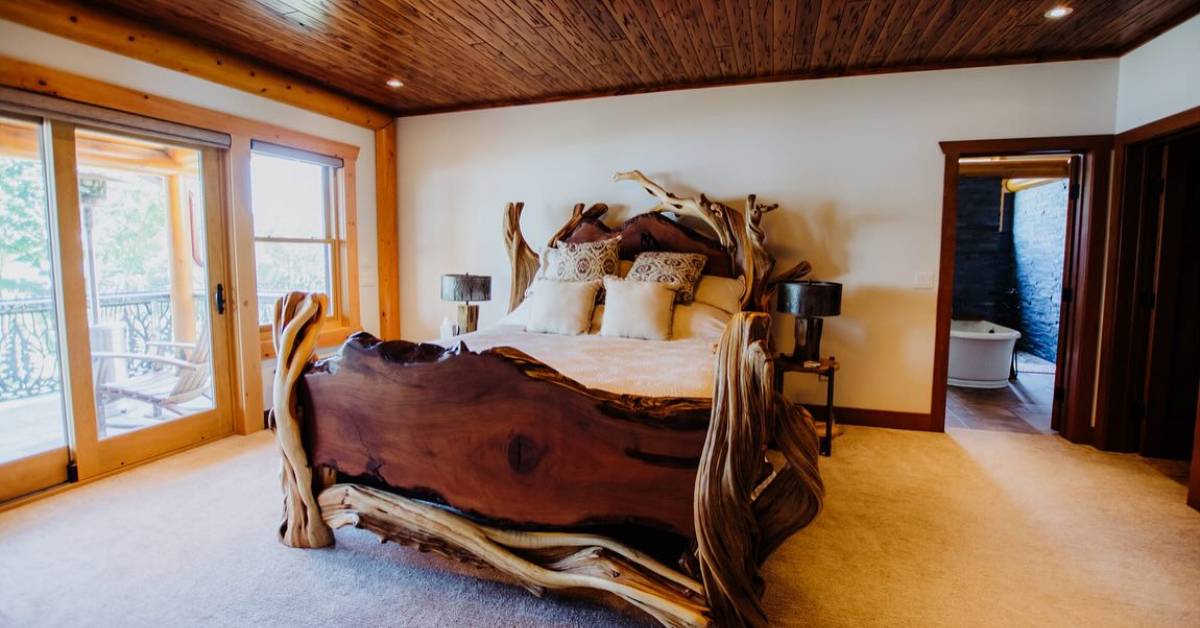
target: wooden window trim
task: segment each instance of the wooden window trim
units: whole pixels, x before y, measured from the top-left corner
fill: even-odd
[[[332,244],[331,280],[333,287],[330,300],[333,305],[331,315],[327,319],[318,338],[318,346],[328,346],[341,343],[348,336],[361,330],[359,288],[357,278],[357,219],[356,196],[352,189],[355,179],[355,163],[347,160],[341,168],[332,168],[327,190],[329,207],[326,213],[330,238],[318,239],[253,236],[253,242],[269,241],[282,242],[296,241]],[[259,325],[260,355],[263,359],[273,359],[275,355],[270,325]]]
[[[229,299],[233,315],[237,317],[234,342],[236,373],[234,380],[235,407],[234,418],[236,432],[244,434],[263,429],[262,342],[257,322],[255,274],[252,255],[245,255],[247,245],[252,251],[253,239],[249,174],[250,142],[254,139],[341,158],[346,164],[342,176],[347,207],[345,225],[347,237],[357,233],[356,214],[348,209],[356,206],[356,182],[354,168],[359,151],[357,146],[139,91],[56,69],[0,55],[0,85],[230,134],[230,147],[222,156],[220,167],[224,169],[222,197],[229,206],[230,228],[222,235],[230,247],[233,282]],[[355,325],[326,329],[319,340],[323,346],[335,344],[357,330]],[[358,292],[357,248],[351,246],[346,255],[346,281]],[[347,307],[348,321],[359,321],[359,305],[356,297]]]

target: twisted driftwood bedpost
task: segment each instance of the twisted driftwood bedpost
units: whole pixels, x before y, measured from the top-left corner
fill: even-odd
[[[521,202],[507,203],[505,214],[504,225],[504,237],[507,251],[512,266],[509,303],[509,311],[515,309],[524,299],[526,290],[532,282],[538,269],[539,257],[531,248],[525,240],[520,229],[520,217],[525,204]]]
[[[323,520],[314,493],[314,478],[302,441],[295,388],[312,356],[327,304],[326,295],[291,292],[278,300],[275,305],[273,321],[273,340],[278,362],[274,378],[273,403],[277,441],[283,457],[281,474],[284,496],[284,518],[280,528],[280,540],[287,546],[309,548],[323,547],[333,544],[333,533]]]
[[[773,367],[769,343],[770,319],[765,313],[740,312],[730,320],[719,345],[711,420],[696,480],[694,513],[699,562],[712,617],[719,626],[767,626],[767,618],[759,602],[763,586],[759,573],[760,566],[782,541],[813,519],[820,507],[823,490],[817,471],[817,435],[807,414],[773,392]],[[767,449],[774,441],[786,461],[777,469],[765,462]]]

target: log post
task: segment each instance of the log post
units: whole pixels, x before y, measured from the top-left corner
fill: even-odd
[[[284,494],[284,514],[279,533],[281,541],[289,547],[313,548],[331,545],[334,541],[332,531],[324,521],[314,494],[314,477],[302,442],[295,389],[312,356],[328,302],[326,295],[292,292],[276,301],[273,322],[273,337],[277,360],[273,392],[276,439],[282,454],[281,482]]]

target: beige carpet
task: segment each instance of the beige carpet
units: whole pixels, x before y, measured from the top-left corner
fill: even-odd
[[[768,563],[766,603],[774,624],[787,626],[1200,626],[1200,514],[1184,506],[1185,488],[1134,456],[1105,454],[1048,436],[962,430],[933,434],[850,427],[837,444],[834,458],[822,461],[828,489],[826,509],[814,524],[790,540]],[[387,543],[355,530],[338,531],[338,548],[303,552],[280,547],[273,536],[279,510],[277,462],[269,434],[231,438],[0,515],[0,626],[427,626],[630,625],[643,621],[595,605],[556,598],[541,600],[506,584],[466,577],[473,570]]]

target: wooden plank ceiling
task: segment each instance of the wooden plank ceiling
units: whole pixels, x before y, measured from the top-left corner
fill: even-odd
[[[402,115],[709,85],[894,71],[1100,57],[1120,54],[1200,11],[1200,0],[911,0],[335,0],[87,0],[89,4],[246,57]],[[1044,12],[1060,3],[1075,9],[1061,20],[1047,19]],[[404,87],[393,90],[384,84],[390,78],[402,79]]]

